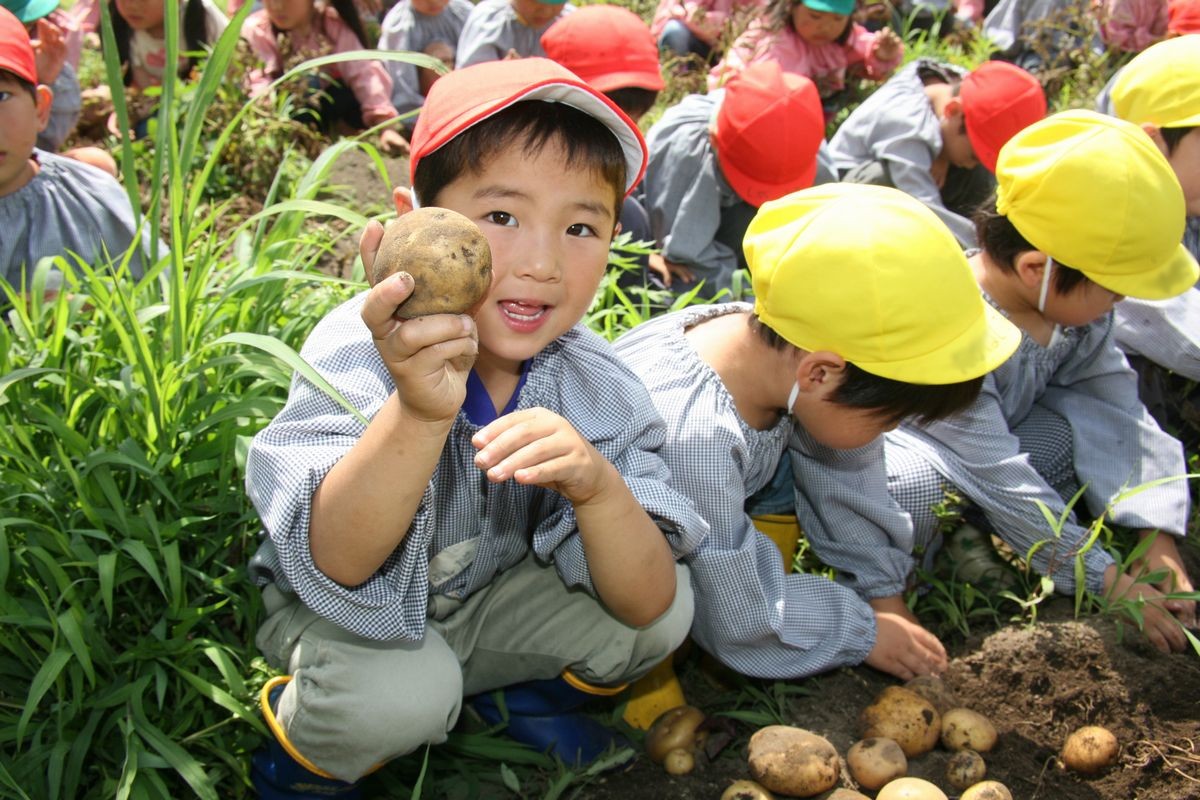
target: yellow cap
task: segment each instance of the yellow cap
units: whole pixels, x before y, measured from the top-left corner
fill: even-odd
[[[997,208],[1031,245],[1064,265],[1078,270],[1099,285],[1121,295],[1153,300],[1174,297],[1194,285],[1200,272],[1195,260],[1181,244],[1185,222],[1184,194],[1171,166],[1149,137],[1137,125],[1089,111],[1075,110],[1055,114],[1020,131],[1001,150],[997,164]]]
[[[1187,127],[1200,125],[1200,33],[1165,40],[1142,51],[1121,70],[1112,88],[1111,96],[1116,117],[1139,125],[1148,123],[1160,127]]]
[[[956,383],[979,377],[1000,365],[1012,354],[1021,339],[1018,330],[984,301],[968,263],[953,235],[927,207],[907,194],[891,188],[837,183],[816,186],[764,204],[751,222],[743,242],[755,295],[755,310],[760,319],[790,343],[807,351],[831,350],[869,373],[903,382],[930,385]]]

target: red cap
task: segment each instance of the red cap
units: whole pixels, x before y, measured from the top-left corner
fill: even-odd
[[[817,88],[811,80],[795,73],[784,72],[776,62],[758,62],[747,67],[726,83],[723,100],[717,113],[715,138],[720,169],[734,191],[750,205],[757,207],[766,202],[812,185],[817,167],[817,152],[824,138],[825,118]]]
[[[631,86],[659,92],[665,86],[660,70],[658,45],[648,26],[639,16],[623,7],[610,5],[589,5],[561,18],[542,35],[541,44],[547,56],[573,72],[602,93]]]
[[[1191,34],[1200,33],[1200,0],[1170,0],[1168,7],[1168,33],[1179,36]]]
[[[420,159],[432,153],[468,128],[518,102],[532,100],[559,102],[585,112],[605,125],[618,140],[626,159],[626,196],[642,178],[647,162],[646,145],[637,125],[609,99],[560,65],[546,58],[530,58],[484,62],[451,71],[435,81],[427,96],[412,136],[410,158],[410,180],[414,175]]]
[[[35,85],[38,83],[34,53],[30,38],[24,24],[7,8],[0,6],[0,70],[11,72],[19,78]]]
[[[988,61],[969,73],[963,80],[959,92],[968,136],[978,161],[994,173],[999,152],[1005,143],[1024,128],[1046,117],[1047,104],[1043,90],[1037,79],[1027,71],[1010,63],[999,61]]]

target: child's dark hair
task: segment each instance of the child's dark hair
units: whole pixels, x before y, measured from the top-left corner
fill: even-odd
[[[970,406],[977,398],[984,381],[983,376],[952,384],[915,384],[882,377],[866,371],[847,361],[843,379],[830,400],[840,405],[870,412],[888,423],[897,423],[909,417],[919,424],[929,423],[949,416]],[[750,328],[773,349],[783,350],[795,347],[755,315],[751,314],[749,321]]]
[[[364,49],[368,47],[367,38],[364,27],[353,0],[329,0],[329,4],[356,37]],[[283,32],[272,24],[272,29],[276,38]],[[317,24],[323,28],[323,18],[318,14]]]
[[[796,6],[804,4],[802,0],[772,0],[765,15],[766,26],[769,30],[776,31],[786,28],[794,31],[792,20],[792,11]],[[854,23],[853,15],[848,15],[845,26],[833,43],[839,45],[845,45],[849,39]]]
[[[1181,140],[1198,127],[1196,126],[1186,126],[1182,127],[1164,127],[1159,129],[1162,136],[1167,147],[1168,155],[1173,155]]]
[[[657,101],[658,91],[637,87],[623,87],[605,92],[606,96],[623,111],[632,118],[636,119],[649,111]]]
[[[184,39],[181,50],[189,52],[199,52],[207,43],[207,33],[206,16],[202,0],[186,0],[183,16],[183,29]],[[129,86],[133,79],[130,52],[130,46],[133,30],[118,9],[116,0],[109,0],[109,7],[117,49],[118,59],[124,72],[124,85]],[[179,77],[186,78],[195,67],[195,58],[189,56],[179,70]]]
[[[36,106],[37,100],[37,88],[35,84],[30,82],[10,71],[6,70],[0,69],[0,77],[6,78],[14,82],[24,91],[30,95]]]
[[[563,103],[533,100],[519,102],[468,128],[432,153],[419,160],[413,179],[413,190],[422,204],[433,205],[441,191],[465,172],[480,173],[497,153],[513,144],[522,144],[525,154],[537,154],[551,141],[563,148],[568,162],[593,169],[614,189],[614,222],[618,217],[625,192],[626,164],[622,148],[611,130],[591,115]]]
[[[977,239],[980,246],[988,256],[1002,268],[1015,273],[1017,257],[1023,252],[1039,250],[1026,240],[1007,217],[996,212],[995,196],[981,205],[974,215]],[[1053,276],[1054,285],[1059,294],[1067,294],[1090,281],[1081,271],[1056,261]]]

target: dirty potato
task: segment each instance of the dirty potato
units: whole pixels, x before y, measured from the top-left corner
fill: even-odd
[[[831,789],[836,784],[840,770],[838,754],[830,742],[820,736],[805,730],[789,726],[775,725],[762,728],[752,736],[749,745],[749,767],[754,779],[772,792],[799,797],[811,797]]]
[[[969,787],[960,795],[960,800],[1013,800],[1012,794],[1004,784],[991,780],[986,780]]]
[[[946,777],[948,782],[957,789],[965,789],[982,781],[986,774],[986,765],[983,758],[975,751],[968,749],[964,749],[956,751],[946,765]]]
[[[1095,774],[1116,763],[1119,752],[1117,739],[1109,730],[1101,726],[1084,726],[1069,735],[1062,749],[1062,761],[1068,769],[1086,775]]]
[[[888,738],[897,742],[907,758],[912,758],[930,751],[937,744],[941,730],[941,718],[933,704],[919,694],[898,686],[889,686],[880,693],[872,704],[859,715],[863,738],[880,737]]]
[[[486,295],[492,280],[491,253],[488,241],[476,225],[461,214],[444,208],[426,207],[407,213],[386,226],[372,269],[373,284],[396,272],[406,271],[414,278],[414,290],[408,299],[397,308],[396,316],[405,319],[434,314],[456,314],[469,312]]]
[[[903,751],[896,742],[888,738],[872,737],[860,741],[851,746],[846,757],[847,765],[850,773],[857,783],[868,789],[874,790],[899,777],[903,777],[907,772],[907,760]]]
[[[967,708],[960,707],[951,709],[943,715],[941,726],[941,741],[944,747],[950,750],[970,749],[980,753],[989,751],[995,746],[997,739],[997,732],[994,726],[986,716]]]

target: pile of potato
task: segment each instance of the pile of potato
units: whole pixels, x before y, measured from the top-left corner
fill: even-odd
[[[998,743],[997,729],[985,715],[959,705],[939,678],[921,677],[901,686],[887,686],[858,717],[862,738],[848,749],[844,762],[853,781],[864,791],[878,791],[874,800],[948,800],[946,792],[929,781],[907,775],[909,760],[931,752],[939,743],[952,754],[946,765],[945,782],[961,800],[1014,800],[1009,789],[997,780],[986,780],[987,767],[984,757]],[[773,800],[773,793],[790,797],[812,798],[834,789],[841,777],[841,760],[833,744],[816,733],[792,726],[772,725],[758,730],[749,741],[749,769],[753,780],[737,780],[727,788],[720,800]],[[647,753],[673,774],[690,771],[694,762],[690,756],[704,739],[695,733],[704,721],[704,712],[686,706],[666,712],[647,734]],[[1068,768],[1089,776],[1116,762],[1119,748],[1115,737],[1103,727],[1089,726],[1070,734],[1062,750],[1062,763]],[[826,800],[869,800],[866,794],[839,787]],[[688,752],[685,771],[674,769],[668,757],[682,749]]]

